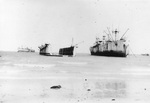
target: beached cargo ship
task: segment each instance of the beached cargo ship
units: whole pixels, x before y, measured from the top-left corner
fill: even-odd
[[[52,53],[51,51],[51,47],[50,44],[45,43],[45,44],[38,47],[40,49],[39,53],[40,55],[51,56],[57,56],[62,57],[62,55]]]
[[[119,32],[118,30],[117,32],[117,28],[114,32],[113,30],[111,35],[110,31],[109,33],[104,32],[107,34],[108,38],[106,40],[106,36],[103,36],[103,40],[101,40],[98,38],[96,38],[96,41],[93,46],[90,47],[91,56],[92,55],[103,56],[107,56],[122,57],[126,57],[128,54],[128,49],[127,51],[128,46],[124,37],[124,36],[129,29],[127,29],[127,30],[119,40],[116,39],[116,37]],[[112,34],[115,34],[115,38],[114,40]],[[108,30],[109,32],[109,29]]]
[[[77,46],[81,43],[83,43],[83,41],[78,43],[74,45],[73,44],[73,38],[72,40],[72,45],[70,47],[60,48],[59,50],[59,54],[62,55],[75,56],[76,54],[76,50],[75,49],[79,47]]]
[[[20,47],[22,48],[18,48],[18,52],[34,52],[36,51],[27,47],[26,48]]]
[[[75,56],[75,49],[74,51],[75,47],[76,46],[69,46],[71,47],[60,48],[59,50],[59,54],[62,55]]]

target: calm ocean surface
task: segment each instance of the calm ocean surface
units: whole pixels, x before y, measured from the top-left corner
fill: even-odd
[[[37,53],[29,53],[7,52],[0,52],[1,57],[0,58],[0,88],[1,92],[0,97],[1,102],[10,103],[49,103],[50,101],[59,103],[76,103],[80,101],[83,103],[99,103],[101,100],[101,103],[111,103],[115,101],[119,101],[116,103],[149,103],[150,99],[149,100],[150,86],[150,56],[129,56],[126,58],[114,57],[92,56],[89,54],[78,54],[74,57],[60,57],[42,56]],[[51,90],[50,87],[54,85],[59,85],[63,87],[59,90]]]
[[[6,66],[29,67],[33,67],[50,68],[51,70],[55,70],[59,71],[63,70],[67,72],[88,73],[93,74],[91,73],[107,74],[111,73],[118,74],[134,74],[134,73],[138,75],[140,73],[146,73],[140,75],[149,75],[150,69],[150,57],[148,56],[128,56],[127,58],[115,57],[110,57],[96,56],[92,56],[89,54],[78,54],[74,57],[66,57],[68,56],[60,57],[42,56],[37,53],[29,53],[21,52],[23,53],[13,52],[0,52],[1,57],[0,58],[0,67]]]

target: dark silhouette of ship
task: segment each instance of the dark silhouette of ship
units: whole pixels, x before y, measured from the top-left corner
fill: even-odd
[[[74,51],[75,47],[76,46],[69,46],[71,47],[60,48],[59,50],[59,54],[62,55],[75,56],[75,49]]]
[[[73,44],[73,38],[72,40],[72,45],[69,47],[60,48],[59,50],[59,54],[62,55],[75,56],[76,54],[75,49],[78,48],[78,44],[82,43],[83,41],[78,43],[74,45]]]
[[[45,44],[38,47],[40,49],[39,53],[40,55],[49,56],[55,56],[62,57],[62,55],[52,53],[51,50],[50,44],[46,43]]]
[[[18,52],[34,52],[36,51],[32,49],[27,47],[26,48],[20,47],[19,49],[18,47]]]
[[[119,40],[116,39],[116,37],[119,32],[117,29],[114,31],[113,30],[111,35],[111,32],[110,34],[109,28],[107,28],[109,33],[104,32],[108,35],[108,39],[106,40],[105,36],[103,36],[103,40],[101,40],[98,38],[96,38],[96,41],[93,46],[90,47],[91,56],[92,55],[103,56],[107,56],[122,57],[126,57],[128,54],[128,50],[127,52],[128,44],[127,46],[125,38],[123,38],[126,33],[129,29],[127,29],[127,30]],[[112,35],[113,34],[115,34],[115,40],[114,40]]]

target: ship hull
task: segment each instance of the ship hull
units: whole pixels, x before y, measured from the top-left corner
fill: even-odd
[[[59,55],[47,53],[40,53],[40,55],[47,56],[58,57],[62,57],[62,55]]]
[[[43,55],[50,55],[50,53],[43,53],[41,52],[38,54]]]
[[[91,55],[101,56],[105,56],[118,57],[126,57],[128,55],[126,53],[119,51],[121,52],[117,51],[105,51],[101,52],[91,52]]]
[[[35,52],[35,50],[28,49],[24,48],[26,49],[18,49],[18,52]]]
[[[30,51],[22,50],[18,50],[18,52],[28,52]]]
[[[73,56],[74,54],[74,47],[72,45],[71,47],[61,48],[59,49],[59,53],[60,55],[64,55]]]
[[[24,50],[18,50],[18,52],[34,52],[36,51]]]

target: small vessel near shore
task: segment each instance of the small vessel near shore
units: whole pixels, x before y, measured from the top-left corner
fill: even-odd
[[[140,54],[143,56],[149,56],[149,54],[147,53],[145,54]]]
[[[27,47],[26,48],[20,47],[18,48],[18,52],[34,52],[36,51],[32,49]]]
[[[51,50],[50,44],[46,43],[45,44],[38,47],[40,49],[39,53],[40,55],[49,56],[53,56],[62,57],[62,55],[52,53]]]
[[[111,32],[110,34],[109,28],[107,28],[109,32],[109,33],[104,32],[108,35],[108,36],[107,40],[105,37],[107,36],[103,36],[103,40],[101,40],[98,38],[96,38],[96,41],[93,46],[90,47],[90,51],[91,55],[102,56],[106,56],[121,57],[126,57],[128,55],[128,51],[127,50],[128,46],[124,37],[124,36],[129,29],[127,29],[127,30],[120,39],[117,40],[116,37],[119,32],[117,29],[114,31],[113,30],[111,35]],[[114,40],[112,34],[116,34],[115,35],[115,39]]]

